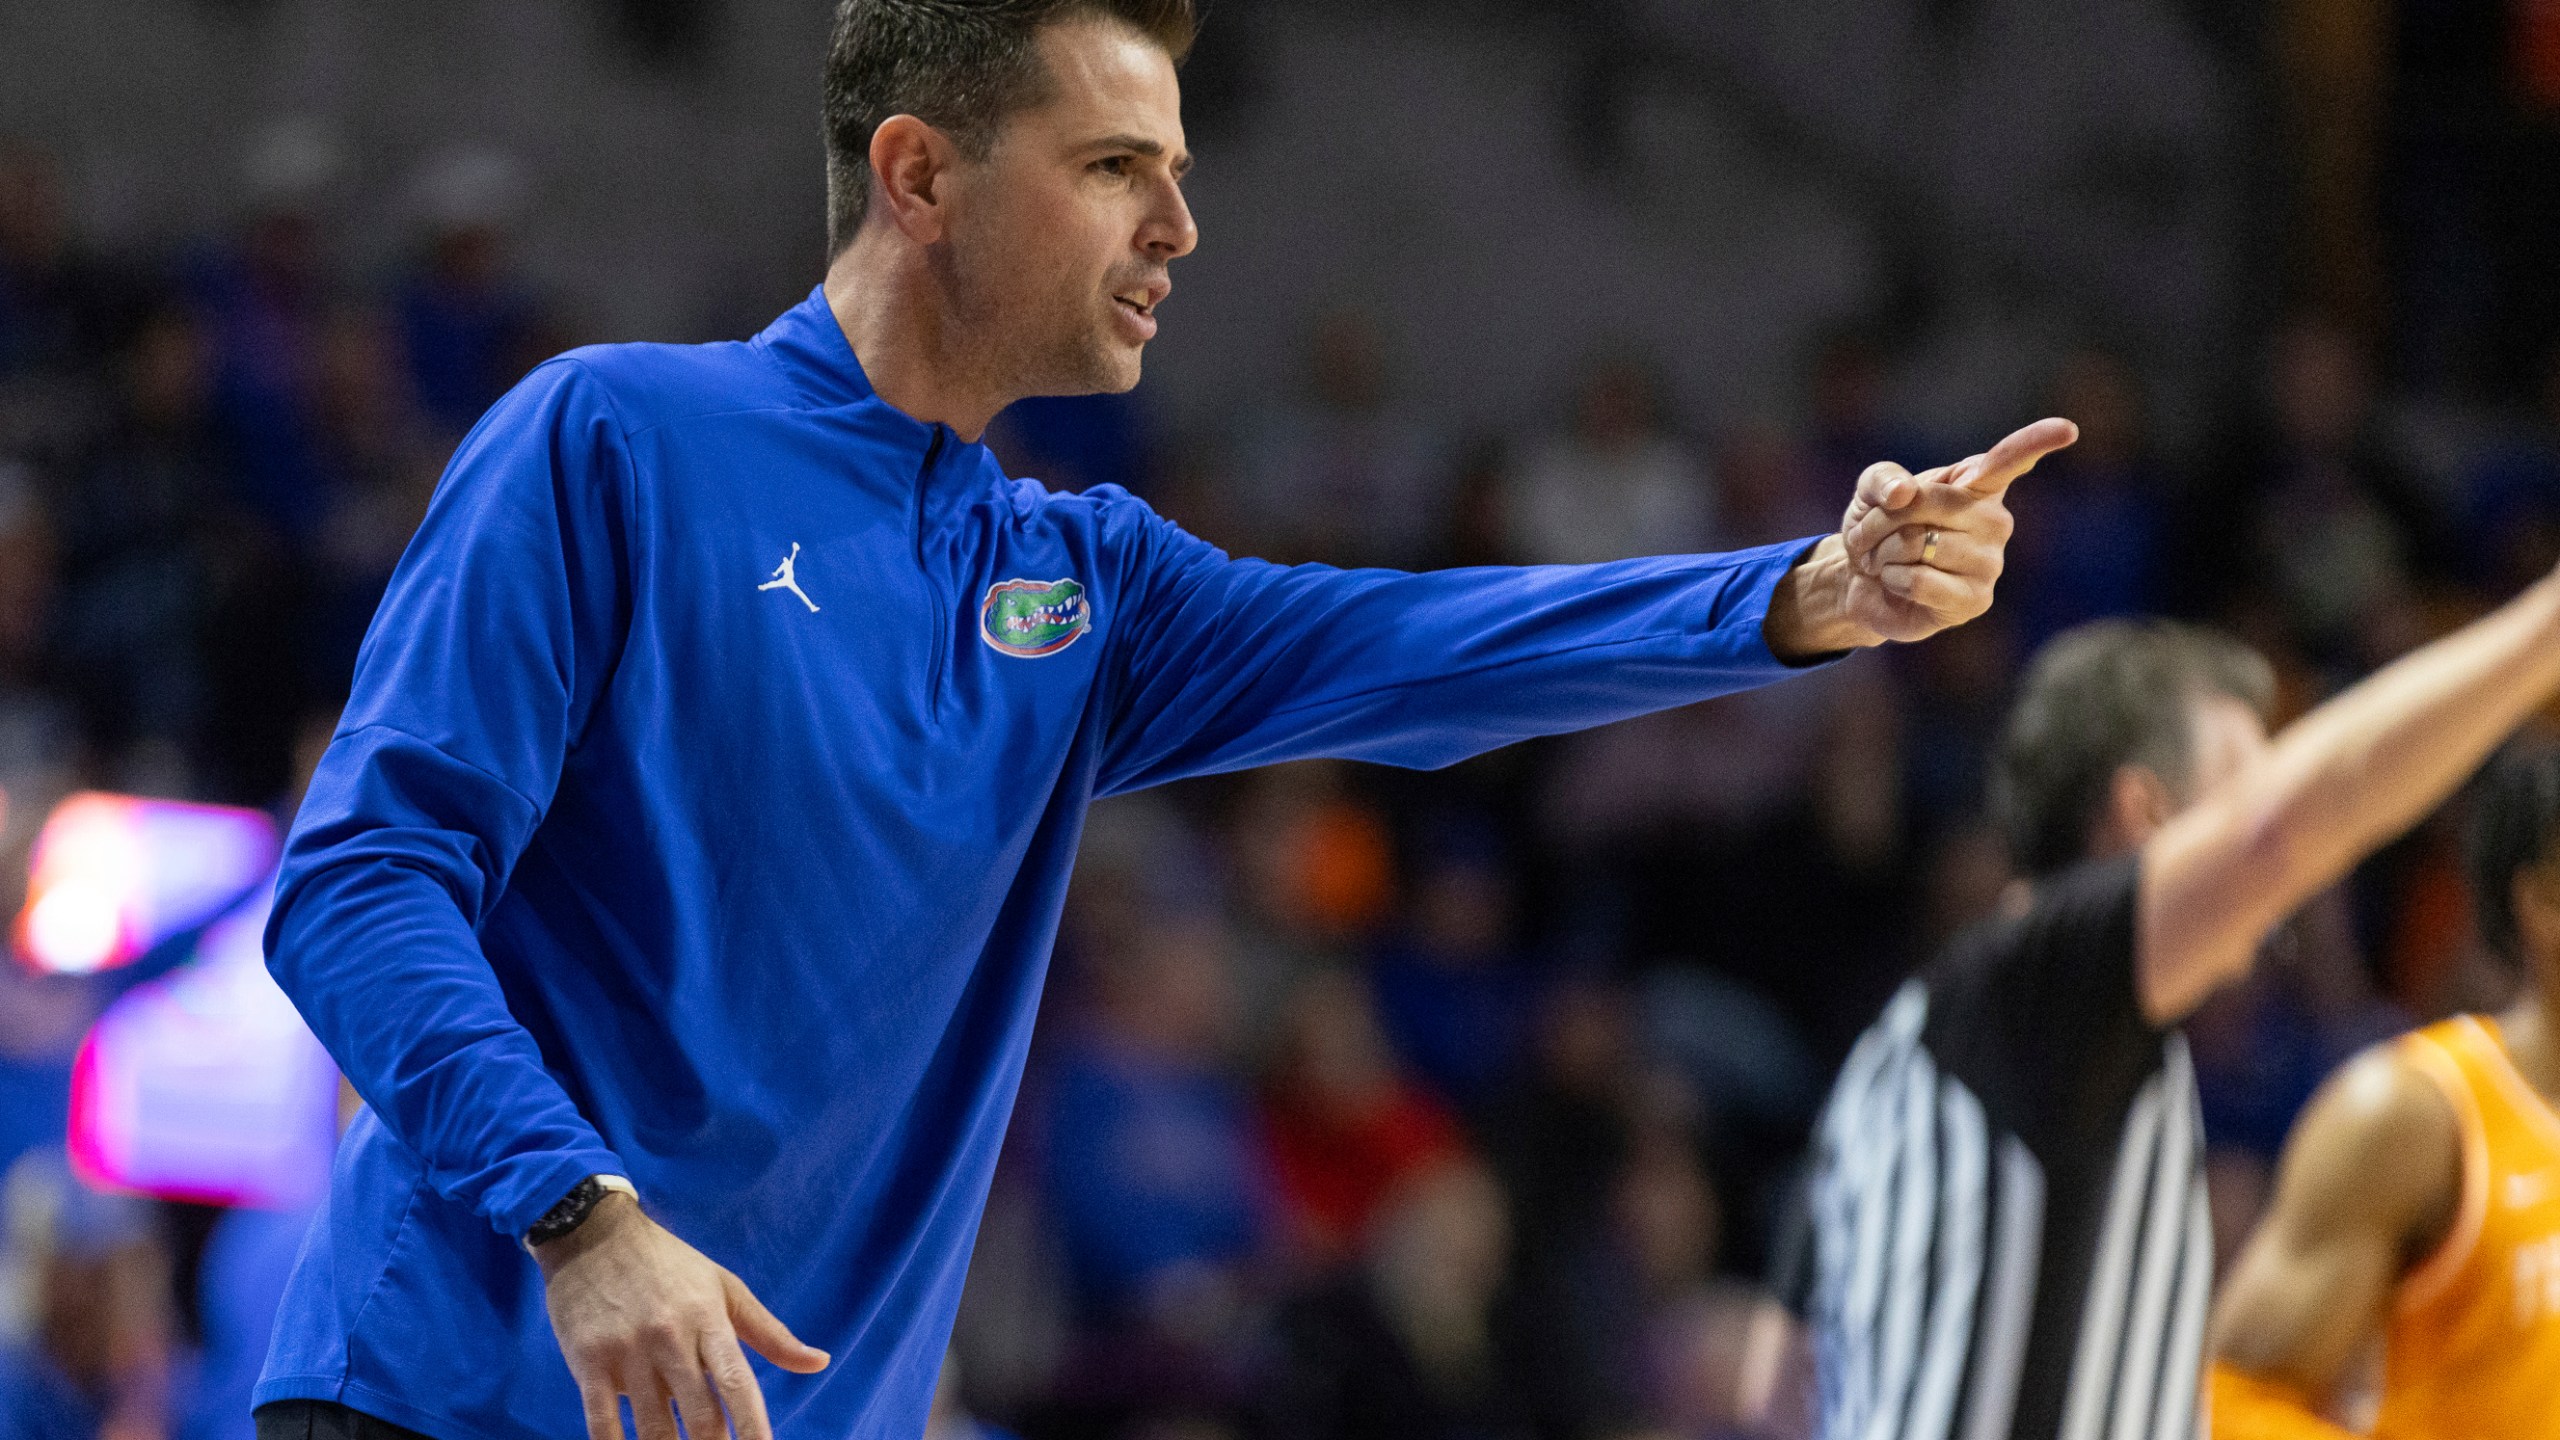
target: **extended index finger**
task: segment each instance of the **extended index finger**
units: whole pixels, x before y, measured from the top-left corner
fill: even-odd
[[[2047,418],[2015,431],[1992,448],[1956,482],[1978,494],[1996,496],[2004,493],[2016,480],[2030,471],[2041,459],[2076,442],[2080,435],[2077,425],[2067,419]]]

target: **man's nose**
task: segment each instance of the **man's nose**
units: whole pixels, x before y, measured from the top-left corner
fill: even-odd
[[[1162,196],[1140,237],[1140,248],[1153,258],[1163,261],[1181,258],[1196,249],[1199,239],[1198,226],[1178,182],[1167,179],[1163,186]]]

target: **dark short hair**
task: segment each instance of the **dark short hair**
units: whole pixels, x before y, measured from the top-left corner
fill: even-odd
[[[1997,748],[1992,773],[1992,808],[2016,865],[2027,875],[2046,875],[2084,859],[2093,830],[2109,802],[2115,774],[2127,764],[2148,768],[2174,789],[2183,789],[2191,775],[2194,702],[2210,696],[2229,696],[2268,716],[2273,700],[2274,672],[2257,652],[2216,632],[2167,620],[2098,620],[2049,641],[2031,665]]]
[[[912,114],[948,134],[972,159],[985,159],[1005,118],[1048,99],[1048,80],[1036,48],[1039,33],[1051,24],[1089,16],[1119,21],[1160,44],[1178,63],[1189,51],[1197,24],[1192,0],[840,0],[836,11],[823,86],[823,125],[827,152],[830,254],[851,243],[868,207],[870,142],[880,124],[897,114]]]
[[[2497,955],[2520,964],[2526,959],[2513,904],[2513,883],[2517,874],[2549,858],[2560,835],[2560,748],[2548,742],[2519,742],[2498,756],[2475,784],[2465,842],[2465,856],[2479,937]]]

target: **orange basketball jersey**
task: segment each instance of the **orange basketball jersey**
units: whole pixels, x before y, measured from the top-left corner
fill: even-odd
[[[2402,1056],[2438,1084],[2460,1119],[2463,1159],[2461,1202],[2454,1226],[2441,1246],[2404,1279],[2388,1326],[2382,1403],[2373,1434],[2381,1440],[2560,1440],[2560,1114],[2516,1071],[2493,1020],[2461,1016],[2417,1032],[2400,1041]]]

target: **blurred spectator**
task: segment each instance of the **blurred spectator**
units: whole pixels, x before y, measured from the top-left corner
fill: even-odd
[[[393,335],[381,315],[351,306],[333,314],[323,334],[315,376],[315,422],[325,476],[324,511],[313,541],[312,631],[303,652],[311,693],[336,702],[351,677],[357,649],[396,565],[426,510],[450,446],[431,432],[399,364]]]
[[[141,288],[122,271],[82,252],[73,241],[59,174],[50,158],[31,147],[0,137],[0,454],[57,463],[97,419],[102,376],[133,322]]]
[[[324,480],[316,413],[316,372],[328,316],[337,297],[324,242],[327,201],[344,161],[335,138],[312,123],[288,120],[269,129],[253,146],[245,170],[250,216],[233,245],[204,253],[192,264],[189,289],[212,334],[214,405],[237,466],[236,494],[246,510],[271,532],[297,551],[322,519]]]
[[[1379,952],[1371,972],[1381,1019],[1394,1049],[1439,1095],[1467,1112],[1479,1111],[1508,1080],[1525,1049],[1534,981],[1514,947],[1517,900],[1496,836],[1446,824],[1430,838],[1413,870],[1404,926]]]
[[[1239,899],[1237,963],[1243,1026],[1251,1053],[1259,1053],[1277,1031],[1282,1006],[1309,974],[1349,964],[1390,918],[1396,887],[1392,835],[1384,815],[1347,783],[1348,767],[1338,762],[1306,762],[1257,770],[1242,778],[1241,795],[1225,830]]]
[[[1527,563],[1573,564],[1704,550],[1715,533],[1714,497],[1706,463],[1673,433],[1662,383],[1652,365],[1623,356],[1598,362],[1581,382],[1569,431],[1534,443],[1525,450],[1504,507],[1511,530],[1511,550]]]
[[[1100,949],[1085,958],[1091,1010],[1049,1081],[1046,1118],[1047,1194],[1071,1282],[1089,1328],[1136,1365],[1135,1351],[1189,1351],[1221,1337],[1238,1322],[1265,1242],[1268,1196],[1253,1147],[1245,1097],[1220,1066],[1233,1010],[1220,931],[1202,917],[1170,917],[1148,926],[1125,948]]]
[[[2369,357],[2355,335],[2322,319],[2304,317],[2283,328],[2271,344],[2265,384],[2266,417],[2255,440],[2234,450],[2239,465],[2220,494],[2200,496],[2201,510],[2188,521],[2187,538],[2211,554],[2215,594],[2263,583],[2280,605],[2296,637],[2322,663],[2354,674],[2415,644],[2413,585],[2436,571],[2442,548],[2442,518],[2380,426]],[[2244,507],[2247,525],[2233,528],[2228,519],[2235,499]]]
[[[1711,970],[1676,963],[1657,965],[1644,977],[1638,992],[1645,1050],[1681,1087],[1682,1099],[1703,1109],[1701,1122],[1726,1139],[1765,1139],[1777,1131],[1781,1148],[1792,1148],[1809,1126],[1820,1098],[1821,1070],[1795,1020],[1760,989]],[[1823,977],[1824,985],[1842,986],[1844,965]]]
[[[511,274],[507,255],[509,230],[524,204],[524,180],[513,157],[487,150],[461,150],[439,157],[419,176],[416,199],[426,226],[424,253],[415,273],[400,284],[396,311],[408,375],[427,418],[451,440],[459,438],[522,375],[554,348],[531,290]]]
[[[1676,1130],[1654,1127],[1640,1138],[1613,1182],[1606,1230],[1566,1276],[1566,1292],[1551,1300],[1550,1351],[1538,1367],[1552,1407],[1577,1417],[1579,1433],[1731,1438],[1804,1432],[1802,1383],[1809,1368],[1803,1338],[1780,1305],[1755,1288],[1715,1278],[1723,1212],[1715,1189],[1692,1144]]]
[[[2051,636],[2088,620],[2155,611],[2159,607],[2163,506],[2170,489],[2147,448],[2140,381],[2120,358],[2093,350],[2068,359],[2053,382],[2049,413],[2071,417],[2081,426],[2079,443],[2039,467],[2031,482],[2013,491],[2009,503],[2018,523],[1998,592],[1999,603],[2019,637],[2022,653],[2031,653]]]
[[[1539,1367],[1552,1373],[1548,1385],[1564,1390],[1575,1413],[1616,1430],[1633,1430],[1660,1411],[1660,1388],[1653,1364],[1663,1314],[1704,1288],[1713,1274],[1722,1221],[1721,1204],[1693,1149],[1677,1134],[1657,1130],[1639,1140],[1613,1178],[1605,1225],[1558,1277],[1557,1293],[1544,1298],[1556,1314],[1554,1353]]]
[[[1232,504],[1250,553],[1285,561],[1315,560],[1344,565],[1412,565],[1428,551],[1441,505],[1447,460],[1442,439],[1398,409],[1389,340],[1371,307],[1342,305],[1321,313],[1312,327],[1297,395],[1246,427]]]
[[[1247,885],[1257,912],[1321,943],[1339,945],[1360,939],[1386,919],[1395,886],[1391,843],[1383,816],[1348,787],[1345,764],[1318,760],[1256,771],[1237,825]]]
[[[1875,916],[1858,887],[1887,882],[1902,840],[1902,714],[1887,669],[1874,657],[1856,657],[1815,676],[1566,737],[1544,779],[1543,829],[1566,857],[1578,884],[1569,946],[1631,968],[1679,957],[1774,1000],[1792,1027],[1815,1029],[1851,983]],[[1771,1078],[1789,1095],[1811,1083],[1793,1074]],[[1795,1053],[1802,1043],[1791,1037],[1755,1054]]]
[[[39,1152],[20,1159],[0,1185],[0,1216],[6,1217],[6,1264],[17,1284],[5,1287],[25,1304],[0,1337],[0,1438],[23,1440],[163,1440],[170,1434],[174,1353],[168,1258],[149,1205],[92,1191],[72,1177],[58,1153]]]
[[[176,752],[194,744],[206,711],[205,630],[216,585],[218,529],[238,474],[216,423],[214,357],[207,333],[188,310],[162,307],[142,324],[123,359],[117,419],[79,463],[55,516],[62,549],[62,659],[76,679],[85,728],[94,741],[113,753],[148,744]]]
[[[1626,1000],[1617,990],[1582,979],[1560,985],[1546,996],[1538,1017],[1530,1072],[1503,1098],[1479,1132],[1508,1198],[1522,1276],[1534,1284],[1544,1284],[1552,1267],[1589,1250],[1605,1221],[1608,1188],[1629,1150],[1637,1066]]]
[[[1283,1374],[1269,1397],[1268,1433],[1280,1440],[1528,1440],[1540,1434],[1523,1383],[1529,1376],[1514,1317],[1499,1304],[1512,1239],[1502,1192],[1479,1166],[1453,1161],[1410,1176],[1378,1217],[1359,1267],[1339,1282],[1295,1303],[1282,1317]]]
[[[1267,1160],[1297,1253],[1320,1267],[1353,1252],[1381,1201],[1403,1181],[1462,1152],[1464,1140],[1450,1110],[1402,1076],[1378,1022],[1369,986],[1355,972],[1336,968],[1309,977],[1294,996],[1285,1015],[1279,1052],[1261,1101],[1260,1127]]]
[[[0,138],[0,376],[13,376],[37,369],[75,370],[103,355],[107,324],[95,285],[73,253],[59,176],[49,157],[20,142]]]

